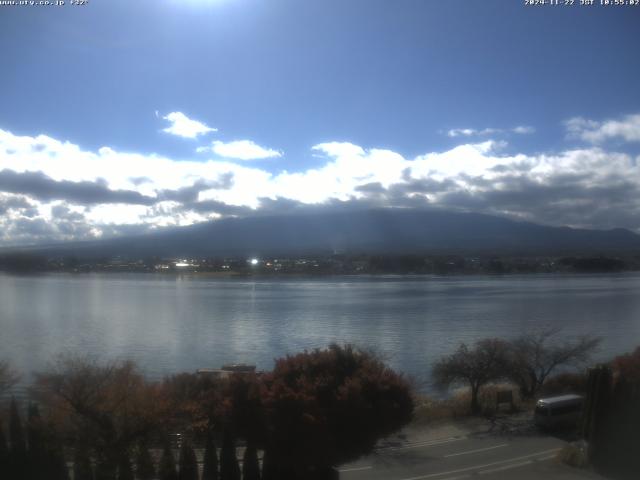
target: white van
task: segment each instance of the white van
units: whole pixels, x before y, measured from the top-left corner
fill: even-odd
[[[580,420],[584,401],[584,397],[579,395],[571,394],[553,397],[542,398],[537,401],[534,416],[534,423],[539,427],[546,429],[551,429],[565,427],[575,427]]]

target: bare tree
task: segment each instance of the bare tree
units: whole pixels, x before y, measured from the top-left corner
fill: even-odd
[[[510,342],[510,352],[508,366],[508,377],[519,387],[522,398],[534,398],[550,374],[560,367],[579,367],[587,362],[602,339],[588,335],[579,337],[573,341],[553,341],[561,331],[559,327],[526,334]]]
[[[489,382],[498,380],[505,377],[505,368],[509,351],[509,345],[501,339],[484,339],[475,343],[474,348],[470,348],[464,343],[459,346],[456,352],[440,359],[433,368],[433,376],[437,385],[447,387],[454,384],[465,384],[469,386],[471,391],[471,402],[470,406],[472,413],[476,414],[480,412],[480,406],[478,400],[478,394],[481,387]]]
[[[0,360],[0,396],[7,391],[17,383],[20,379],[20,375],[14,370],[12,368],[8,362]]]
[[[124,452],[128,451],[132,445],[157,429],[165,414],[165,403],[158,393],[158,386],[147,382],[131,362],[120,362],[102,363],[87,357],[60,356],[48,371],[37,373],[34,393],[45,408],[51,420],[59,424],[68,437],[93,449],[100,458],[101,467],[113,470]]]

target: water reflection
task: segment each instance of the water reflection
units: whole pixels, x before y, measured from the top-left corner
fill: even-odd
[[[253,362],[263,369],[271,368],[274,357],[325,345],[331,341],[350,342],[379,350],[393,366],[421,380],[427,379],[430,366],[436,357],[449,352],[460,342],[491,336],[507,337],[547,325],[563,325],[565,335],[589,333],[604,336],[600,359],[632,349],[640,341],[640,275],[580,276],[538,275],[506,277],[367,277],[306,279],[292,278],[267,280],[221,279],[130,274],[125,276],[92,274],[84,275],[57,274],[33,277],[0,275],[0,299],[1,357],[10,358],[21,371],[40,370],[55,353],[69,351],[135,359],[151,377],[230,362]]]

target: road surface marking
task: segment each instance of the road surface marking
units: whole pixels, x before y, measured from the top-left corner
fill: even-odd
[[[549,455],[542,457],[536,458],[515,464],[511,464],[487,470],[480,471],[478,472],[480,475],[502,471],[527,465],[532,464],[538,462],[550,460],[556,458],[556,454],[551,454],[553,455]]]
[[[528,458],[547,454],[561,450],[561,448],[557,448],[538,452],[531,454],[504,460],[481,465],[477,465],[454,470],[430,474],[414,477],[405,478],[401,480],[422,480],[445,475],[477,470],[483,469],[487,467],[515,462]]]
[[[457,456],[476,453],[490,450],[508,446],[508,444],[501,444],[499,445],[483,448],[467,451],[445,455],[444,458],[454,457]]]
[[[365,470],[372,469],[372,466],[365,466],[361,467],[356,467],[341,469],[339,469],[339,472],[349,472],[360,471]]]
[[[379,451],[394,451],[408,449],[418,448],[438,445],[450,443],[467,439],[466,435],[459,437],[452,437],[445,439],[426,441],[408,443],[403,446],[395,447],[383,447],[376,449]]]
[[[507,465],[486,470],[482,470],[478,472],[481,475],[492,473],[494,473],[524,466],[532,464],[534,462],[531,460],[521,462]]]

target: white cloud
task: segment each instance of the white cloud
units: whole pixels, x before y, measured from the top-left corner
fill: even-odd
[[[590,143],[598,144],[613,139],[621,139],[627,142],[640,142],[640,114],[628,115],[619,120],[607,120],[600,122],[579,117],[572,118],[565,122],[565,126],[570,137],[581,139]]]
[[[19,136],[0,129],[0,171],[7,169],[18,173],[39,172],[57,182],[94,182],[103,188],[135,192],[157,201],[152,204],[79,204],[80,200],[44,201],[12,190],[12,195],[1,201],[7,212],[0,216],[0,242],[27,241],[42,238],[52,239],[87,238],[123,231],[121,227],[146,228],[168,225],[184,225],[204,221],[241,210],[249,211],[263,207],[266,199],[315,204],[354,200],[369,201],[372,195],[366,186],[386,192],[380,202],[391,205],[421,198],[433,205],[462,208],[459,198],[474,199],[467,207],[491,213],[502,213],[535,220],[582,205],[589,205],[573,217],[570,223],[586,226],[610,225],[613,219],[631,215],[639,204],[640,185],[640,159],[594,147],[540,155],[504,155],[500,149],[502,142],[490,140],[474,143],[464,143],[448,150],[427,152],[414,158],[407,158],[391,150],[368,148],[346,142],[325,142],[310,148],[325,160],[321,166],[296,172],[271,173],[265,169],[223,160],[191,161],[177,160],[163,156],[121,152],[106,146],[95,151],[85,150],[74,144],[45,136]],[[69,209],[64,221],[57,219],[53,207],[63,205]],[[527,191],[553,189],[546,197],[526,197]],[[424,185],[400,196],[391,193],[416,184]],[[245,143],[233,155],[249,158]],[[519,196],[526,199],[504,207],[507,198]],[[638,206],[638,224],[629,219],[627,227],[640,228],[640,210]],[[57,233],[45,233],[45,225],[58,228]],[[557,202],[536,210],[543,200]],[[612,201],[616,210],[602,213]],[[269,152],[273,151],[248,142],[251,147]],[[613,187],[624,184],[624,196]]]
[[[479,135],[480,131],[475,129],[467,128],[459,128],[455,129],[452,129],[448,130],[447,135],[448,136],[453,138],[463,136],[472,136]]]
[[[530,126],[518,126],[510,130],[514,133],[519,134],[531,134],[535,133],[535,128]]]
[[[229,142],[214,141],[210,148],[204,147],[197,148],[197,152],[204,152],[209,150],[223,158],[242,160],[256,160],[269,158],[282,157],[282,152],[268,148],[263,147],[250,140],[238,140]]]
[[[212,132],[216,132],[217,128],[212,128],[201,122],[189,118],[181,112],[172,112],[167,115],[162,117],[165,120],[169,121],[171,125],[163,129],[163,131],[170,134],[192,139],[196,138],[197,136]]]
[[[528,126],[517,126],[510,129],[488,128],[483,129],[461,128],[451,129],[447,131],[447,136],[454,138],[457,137],[462,137],[483,136],[501,134],[509,133],[520,134],[530,134],[535,132],[535,128]]]
[[[348,142],[330,142],[318,144],[312,147],[312,150],[321,152],[327,155],[335,157],[354,156],[361,156],[365,154],[365,150],[361,147]]]

